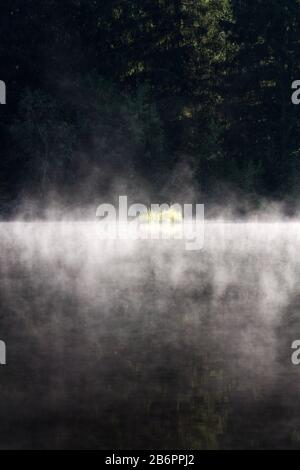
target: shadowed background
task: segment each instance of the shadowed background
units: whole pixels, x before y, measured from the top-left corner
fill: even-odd
[[[1,157],[0,166],[0,218],[15,217],[26,196],[37,201],[41,208],[46,207],[57,193],[66,207],[98,203],[101,197],[116,194],[115,185],[122,181],[124,186],[123,194],[134,192],[141,186],[159,201],[177,202],[184,182],[202,193],[206,203],[232,203],[232,195],[245,196],[252,209],[259,207],[263,199],[285,201],[289,214],[298,208],[300,171],[299,158],[300,139],[299,124],[299,107],[292,104],[292,81],[299,79],[300,0],[170,0],[65,0],[30,1],[12,0],[0,2],[0,49],[1,79],[7,84],[7,105],[1,106],[0,119]],[[190,169],[182,173],[182,163]]]

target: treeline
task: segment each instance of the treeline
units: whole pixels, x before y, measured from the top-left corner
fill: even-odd
[[[1,160],[0,165],[0,212],[12,206],[25,194],[41,197],[52,189],[70,194],[85,194],[86,199],[110,190],[117,176],[128,182],[142,181],[159,192],[168,184],[171,173],[181,161],[187,162],[200,189],[207,194],[220,194],[227,187],[255,198],[297,198],[300,192],[300,136],[298,120],[300,109],[291,103],[291,82],[300,78],[300,0],[27,0],[5,0],[0,3],[0,53],[1,79],[7,84],[7,105],[0,107]],[[183,183],[179,175],[175,183],[179,188]]]

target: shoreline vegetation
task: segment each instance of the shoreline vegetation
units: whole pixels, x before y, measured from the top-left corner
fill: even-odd
[[[7,105],[0,108],[1,159],[0,164],[0,217],[15,217],[19,206],[28,198],[34,200],[43,208],[56,193],[68,208],[71,198],[80,208],[100,197],[107,200],[115,194],[134,194],[139,201],[143,194],[160,201],[201,195],[197,202],[215,205],[246,202],[240,211],[248,212],[248,205],[258,207],[262,200],[281,203],[287,206],[287,211],[294,212],[300,193],[300,146],[299,107],[292,104],[292,85],[300,76],[299,56],[300,0],[264,1],[194,0],[187,2],[121,0],[102,2],[69,0],[68,7],[57,0],[51,0],[29,7],[21,1],[0,5],[1,72],[9,93]]]

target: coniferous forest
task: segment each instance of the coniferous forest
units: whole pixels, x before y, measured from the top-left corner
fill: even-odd
[[[2,217],[13,212],[25,195],[40,201],[55,193],[68,198],[76,196],[83,202],[113,191],[121,180],[126,187],[141,185],[161,196],[170,185],[175,191],[191,181],[204,198],[221,201],[226,193],[242,195],[255,204],[260,200],[286,200],[291,204],[298,200],[300,189],[300,108],[291,103],[292,82],[300,78],[300,0],[86,0],[27,0],[2,0],[0,6],[0,77],[7,85],[7,105],[0,107],[0,209]]]

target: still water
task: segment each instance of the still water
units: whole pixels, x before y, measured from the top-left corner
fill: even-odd
[[[300,448],[300,367],[291,363],[291,343],[300,338],[300,223],[206,223],[204,249],[189,252],[181,240],[101,240],[95,223],[0,223],[0,339],[6,342],[7,364],[0,366],[0,449],[39,449],[211,449]]]

